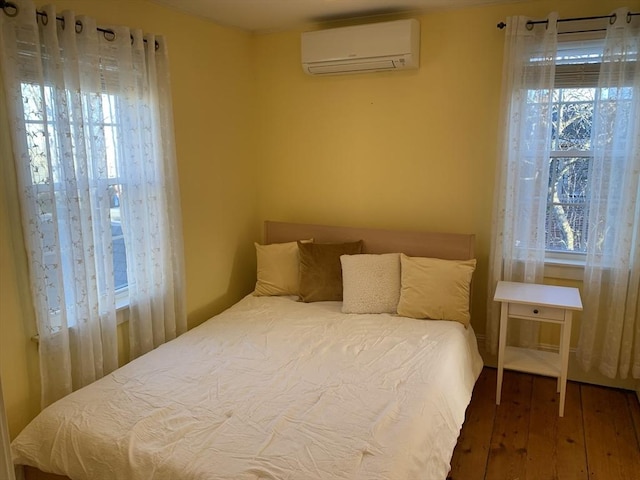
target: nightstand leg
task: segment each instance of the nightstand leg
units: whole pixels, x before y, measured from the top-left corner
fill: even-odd
[[[559,416],[564,417],[564,409],[566,393],[566,389],[568,366],[568,359],[570,347],[570,342],[572,322],[572,312],[569,310],[565,310],[565,320],[562,328],[561,347],[560,351],[561,357],[561,362],[560,395]]]
[[[501,307],[499,340],[498,361],[497,383],[496,392],[496,405],[500,405],[501,397],[501,392],[503,377],[504,359],[506,344],[507,327],[508,317],[508,306],[507,302],[502,302]]]
[[[559,353],[561,364],[564,357],[563,352],[564,354],[564,335],[565,331],[564,327],[564,323],[563,322],[560,326],[560,334]],[[561,371],[557,379],[557,388],[556,392],[559,393],[561,392],[562,378],[562,376]],[[562,372],[562,367],[560,369]]]

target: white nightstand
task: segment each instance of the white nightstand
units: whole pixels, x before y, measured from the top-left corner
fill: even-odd
[[[504,369],[514,370],[558,378],[557,388],[560,393],[559,415],[562,417],[564,413],[568,360],[571,332],[572,312],[582,310],[582,302],[577,288],[499,281],[494,296],[494,301],[502,302],[501,306],[496,405],[500,404],[502,382]],[[508,319],[522,319],[559,324],[561,329],[559,353],[516,347],[506,346]]]

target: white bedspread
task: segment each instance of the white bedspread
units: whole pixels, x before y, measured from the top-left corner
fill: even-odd
[[[30,465],[79,480],[196,479],[445,479],[475,380],[482,367],[473,331],[456,322],[414,320],[390,315],[348,315],[340,313],[340,302],[302,304],[289,298],[248,296],[229,310],[89,386],[70,395],[44,410],[11,444],[16,463]]]

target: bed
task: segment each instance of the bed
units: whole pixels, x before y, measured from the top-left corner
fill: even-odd
[[[430,320],[409,317],[393,312],[369,313],[361,301],[363,260],[389,265],[420,258],[466,266],[474,257],[474,235],[410,232],[265,222],[264,246],[256,245],[258,257],[258,280],[255,291],[221,314],[43,410],[11,444],[15,464],[25,466],[27,478],[116,479],[445,479],[472,390],[482,366],[473,330],[468,321]],[[344,299],[299,301],[306,294],[301,283],[299,294],[256,294],[264,272],[260,270],[261,248],[280,249],[284,244],[298,248],[300,283],[306,272],[307,252],[339,244],[359,245],[357,253],[341,254]],[[405,278],[401,277],[398,309],[404,300]],[[367,282],[376,277],[375,288],[384,283],[375,274],[364,276]],[[385,294],[377,293],[368,300],[379,301]],[[469,273],[466,292],[467,312],[470,284]],[[346,306],[364,313],[344,313]],[[356,269],[346,261],[359,263]]]

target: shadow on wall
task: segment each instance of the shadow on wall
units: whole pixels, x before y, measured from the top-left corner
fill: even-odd
[[[257,234],[251,235],[238,235],[237,244],[233,260],[229,279],[226,291],[223,295],[219,296],[204,306],[188,312],[188,329],[192,329],[217,314],[225,310],[236,303],[246,295],[252,292],[255,286],[256,276],[256,256],[253,241],[246,241],[247,238],[252,238],[256,241],[260,241]]]

